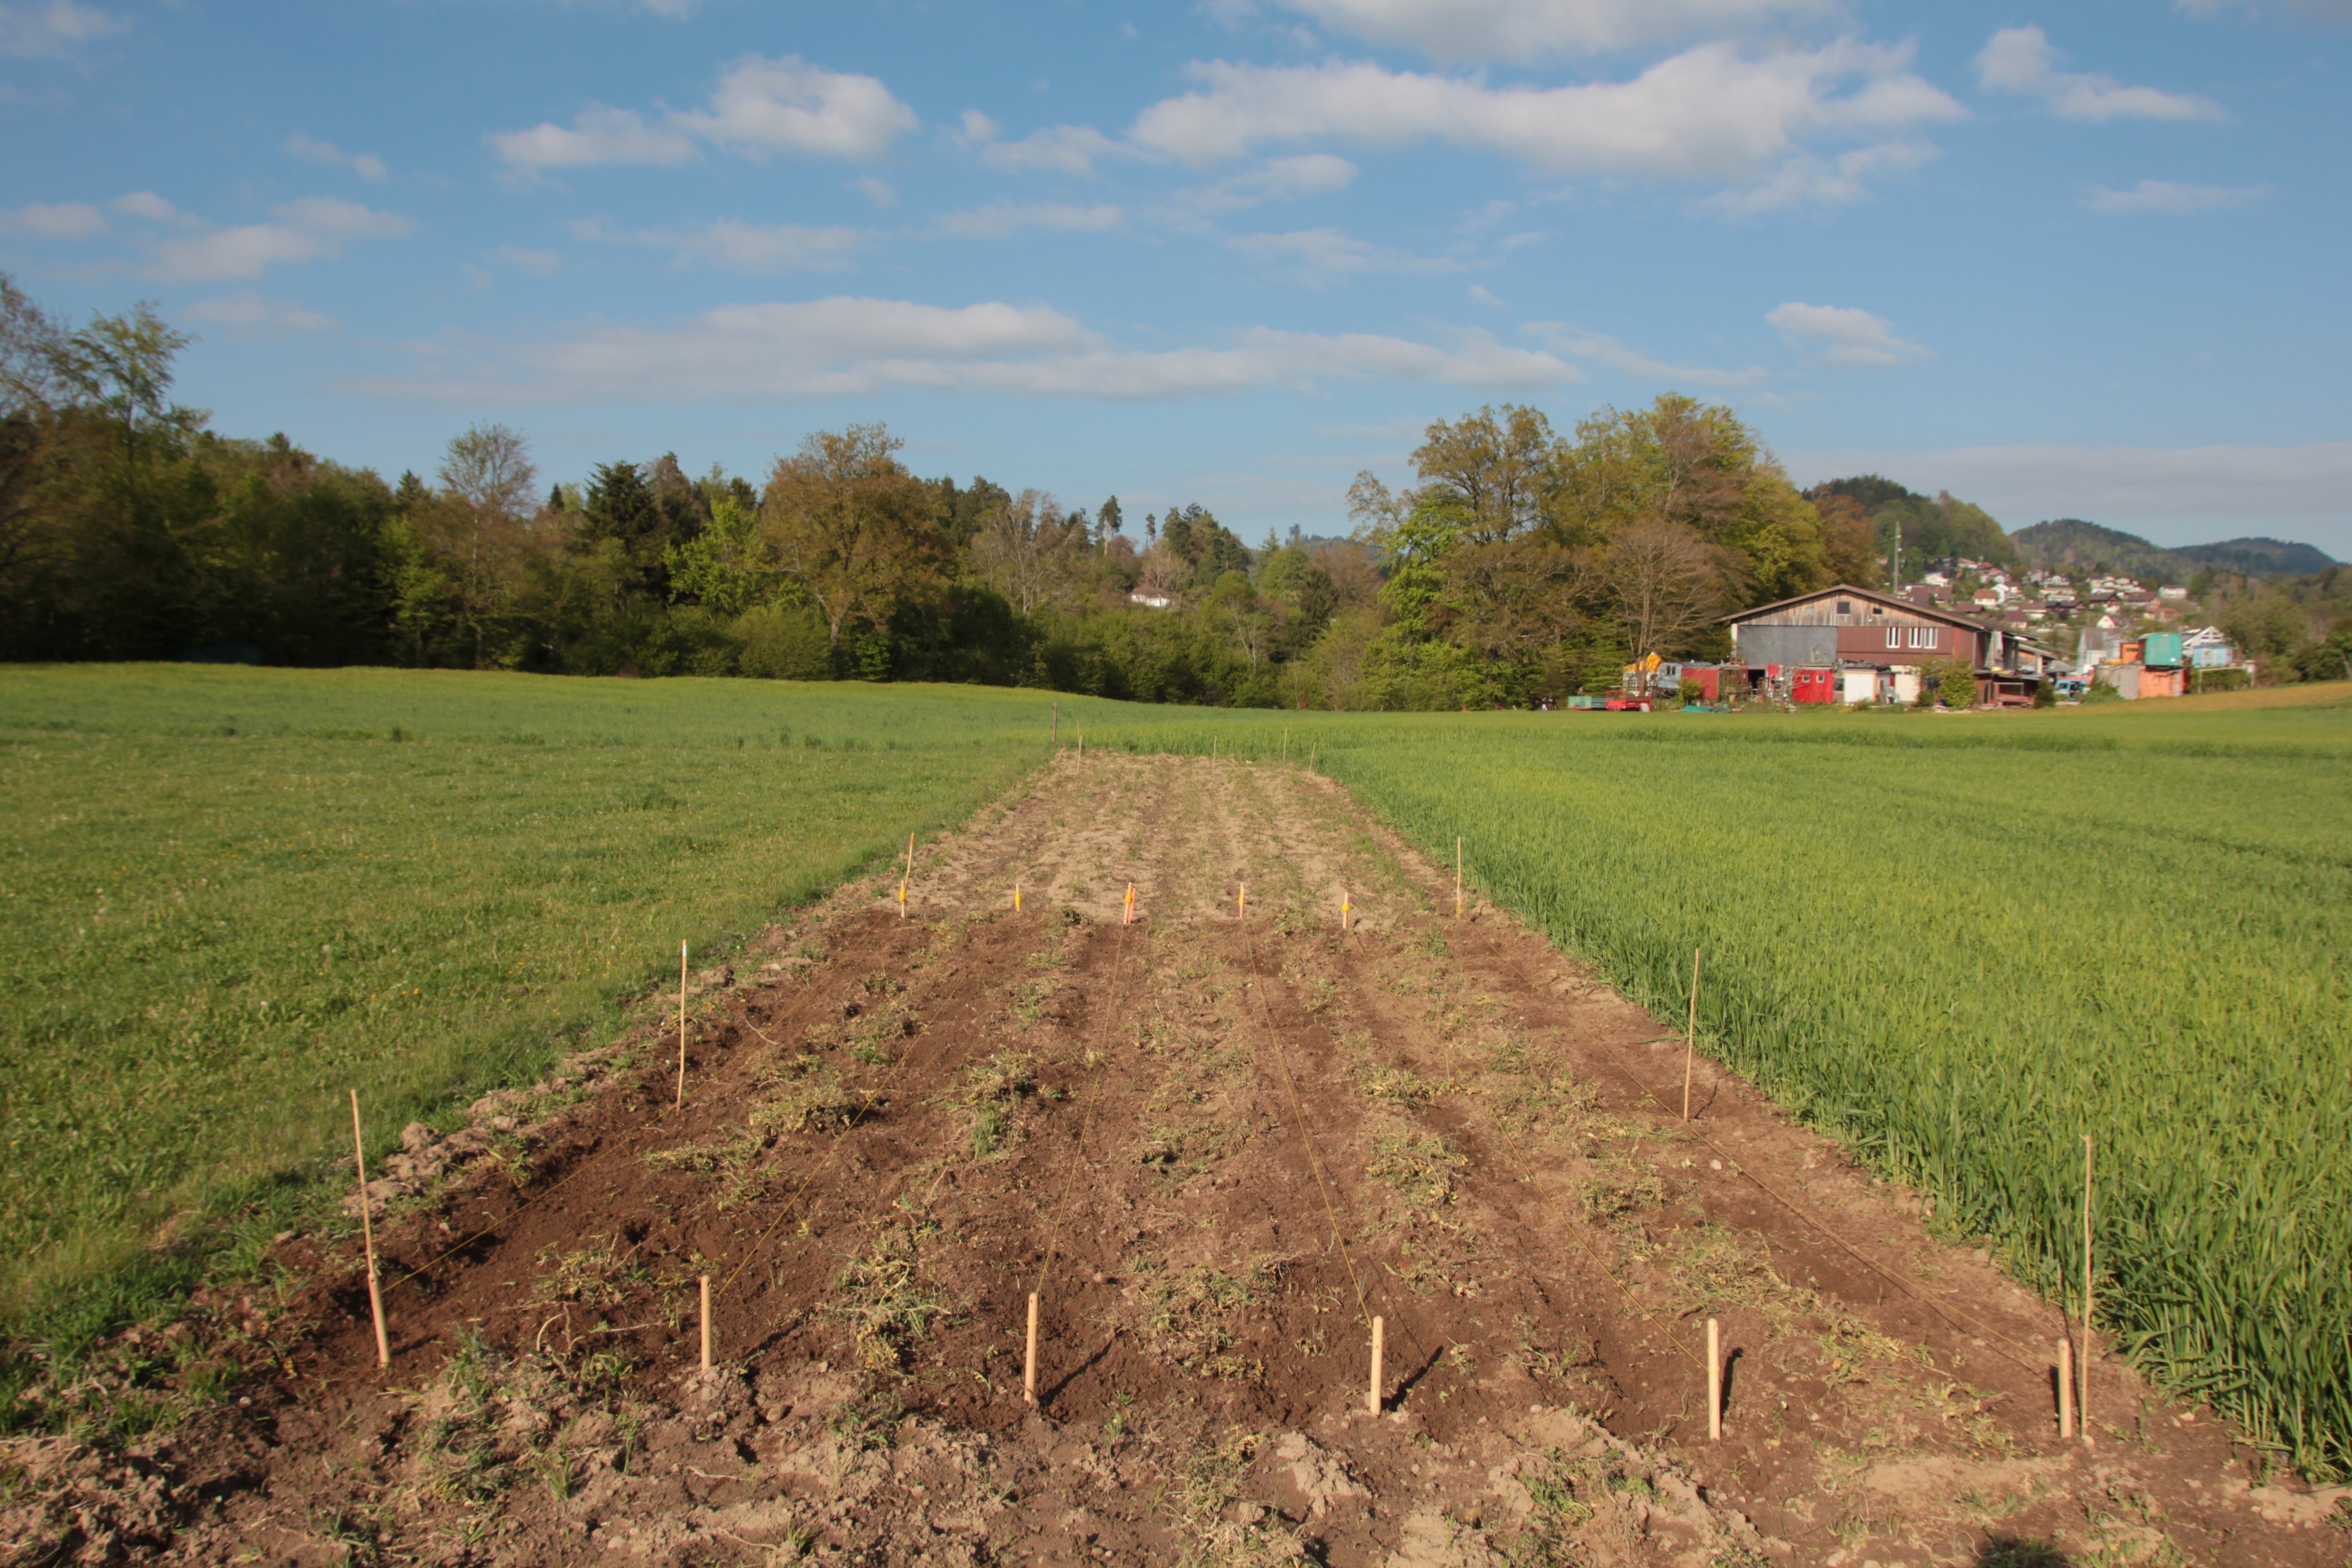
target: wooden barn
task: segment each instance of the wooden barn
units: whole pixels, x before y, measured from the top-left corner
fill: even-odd
[[[2005,706],[2031,704],[2051,652],[2032,637],[1951,611],[1880,592],[1842,584],[1727,616],[1734,652],[1728,665],[1745,672],[1750,690],[1783,692],[1793,701],[1828,704],[1895,693],[1906,686],[1896,676],[1910,676],[1929,662],[1964,660],[1978,672],[1980,700]]]

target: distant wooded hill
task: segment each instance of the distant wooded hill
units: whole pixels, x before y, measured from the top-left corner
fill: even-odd
[[[2337,563],[2312,545],[2264,538],[2245,538],[2175,549],[2158,546],[2139,536],[2082,520],[2063,518],[2019,530],[2010,537],[2031,566],[2050,570],[2102,571],[2140,578],[2185,584],[2203,567],[2256,577],[2308,576]]]
[[[1889,557],[1900,540],[1904,582],[1916,582],[1940,558],[1958,556],[1993,562],[2013,569],[2024,565],[2023,557],[1999,521],[1979,507],[1941,491],[1932,500],[1885,477],[1874,474],[1830,480],[1805,492],[1830,522],[1837,510],[1850,502],[1869,517],[1874,553]]]

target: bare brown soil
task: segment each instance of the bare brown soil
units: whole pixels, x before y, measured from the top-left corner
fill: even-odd
[[[417,1135],[378,1188],[394,1364],[378,1371],[355,1229],[285,1239],[276,1284],[207,1304],[253,1351],[239,1399],[120,1455],[49,1438],[18,1445],[18,1500],[0,1519],[25,1559],[285,1563],[1003,1563],[2312,1564],[2347,1560],[2339,1493],[2280,1482],[2208,1412],[2154,1396],[2116,1359],[2091,1365],[2092,1442],[2058,1440],[2052,1366],[2065,1325],[1979,1253],[1932,1239],[1912,1195],[1879,1184],[1709,1059],[1696,1060],[1695,1120],[1681,1121],[1682,1040],[1511,920],[1481,904],[1454,920],[1452,883],[1322,779],[1283,768],[1095,754],[1063,762],[969,829],[918,854],[906,919],[894,877],[855,886],[699,986],[678,1109],[674,1031],[582,1058],[536,1094],[497,1097],[454,1139]],[[1704,1322],[1715,1318],[1729,1365],[1723,1440],[1707,1440]],[[1022,1399],[1025,1307],[1042,1299],[1038,1406]],[[1370,1316],[1387,1331],[1381,1411],[1366,1411]],[[698,1279],[714,1290],[714,1368],[699,1370]]]

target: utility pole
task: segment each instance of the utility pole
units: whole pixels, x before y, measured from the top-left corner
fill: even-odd
[[[1893,593],[1899,597],[1902,592],[1900,563],[1902,550],[1900,515],[1895,519],[1893,560]]]

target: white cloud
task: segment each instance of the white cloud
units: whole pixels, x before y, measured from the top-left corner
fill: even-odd
[[[751,55],[727,67],[707,110],[671,116],[679,127],[730,151],[755,157],[772,152],[791,152],[863,162],[886,154],[897,135],[917,129],[919,118],[875,77],[822,69],[790,56],[772,59]]]
[[[2059,55],[2038,25],[2000,29],[1976,58],[1982,89],[2042,98],[2063,118],[2100,122],[2117,118],[2144,118],[2166,121],[2217,121],[2228,118],[2225,110],[2210,99],[2144,87],[2126,87],[2104,73],[2068,73],[2056,69]]]
[[[859,191],[877,208],[888,208],[898,205],[898,195],[895,187],[879,178],[865,174],[851,182],[851,187]]]
[[[1675,179],[1743,180],[1759,177],[1820,136],[1884,138],[1927,122],[1966,118],[1967,111],[1948,95],[1906,69],[1912,51],[1844,39],[1821,48],[1748,55],[1727,42],[1701,45],[1653,66],[1633,80],[1549,88],[1496,87],[1463,78],[1389,70],[1363,61],[1282,68],[1214,62],[1194,67],[1203,89],[1147,107],[1130,132],[1138,143],[1198,165],[1242,155],[1265,143],[1332,139],[1386,148],[1434,140],[1507,155],[1555,174],[1618,174]]]
[[[289,135],[281,149],[289,155],[312,163],[350,167],[366,180],[381,181],[388,177],[388,169],[381,157],[368,153],[346,153],[332,143],[314,139],[299,131]]]
[[[1731,388],[1754,385],[1766,378],[1766,373],[1757,366],[1738,370],[1666,363],[1633,350],[1615,338],[1563,323],[1529,322],[1524,330],[1534,339],[1570,359],[1596,363],[1631,377],[1654,383]]]
[[[1231,237],[1226,245],[1263,264],[1279,267],[1309,285],[1318,287],[1331,279],[1362,273],[1423,274],[1463,270],[1466,264],[1456,258],[1413,256],[1358,239],[1333,226],[1283,233],[1265,233]]]
[[[32,203],[13,210],[0,209],[0,232],[21,233],[43,238],[62,239],[85,238],[105,232],[109,226],[104,215],[97,206],[83,203],[42,204]]]
[[[47,4],[0,5],[0,57],[29,58],[67,56],[84,45],[127,29],[128,21],[71,0],[51,0]]]
[[[230,337],[263,339],[279,338],[332,329],[341,324],[338,320],[289,300],[266,297],[248,289],[194,303],[185,312],[190,318],[223,328]]]
[[[940,216],[934,226],[936,233],[949,237],[973,238],[1004,237],[1025,229],[1039,228],[1066,232],[1098,232],[1118,227],[1125,222],[1125,208],[1109,205],[1080,205],[1055,204],[998,204]]]
[[[560,253],[552,249],[509,247],[499,247],[491,252],[492,258],[520,271],[535,276],[550,276],[561,269],[563,258]]]
[[[169,226],[188,230],[199,230],[206,226],[203,220],[182,211],[152,191],[142,190],[126,194],[115,198],[107,205],[118,213]]]
[[[2177,216],[2252,205],[2269,195],[2269,187],[2262,185],[2238,188],[2200,185],[2145,178],[2130,190],[2095,188],[2082,202],[2091,211],[2107,214],[2160,214]]]
[[[918,127],[918,116],[873,77],[824,70],[789,55],[773,58],[753,55],[730,62],[704,109],[666,111],[656,121],[635,110],[598,104],[582,110],[568,127],[547,122],[523,130],[491,132],[484,139],[503,162],[527,170],[614,163],[661,165],[692,158],[699,142],[754,160],[778,151],[864,162],[886,153],[897,136]]]
[[[577,114],[568,128],[547,122],[525,130],[488,132],[485,139],[502,162],[527,169],[614,164],[673,164],[693,157],[696,149],[691,139],[670,126],[647,123],[636,111],[593,104]]]
[[[1850,150],[1831,160],[1807,154],[1790,158],[1756,184],[1710,195],[1698,205],[1727,216],[1741,217],[1801,205],[1830,206],[1848,205],[1868,195],[1868,177],[1909,171],[1937,156],[1937,149],[1920,142],[1891,142]]]
[[[1468,290],[1468,297],[1475,302],[1496,308],[1507,308],[1506,301],[1480,284],[1472,284]]]
[[[1153,351],[1124,349],[1050,306],[987,302],[955,309],[884,299],[842,297],[811,301],[725,307],[673,325],[638,328],[591,319],[553,339],[429,344],[419,351],[432,368],[418,376],[374,378],[362,390],[472,402],[545,403],[608,400],[687,404],[860,395],[897,387],[1130,401],[1226,394],[1269,386],[1311,389],[1325,382],[1386,378],[1436,383],[1496,393],[1527,393],[1580,378],[1575,367],[1547,353],[1507,347],[1484,332],[1463,332],[1444,344],[1377,334],[1311,334],[1261,327],[1239,330],[1220,343]]]
[[[1787,302],[1767,312],[1765,320],[1793,341],[1819,350],[1809,363],[1848,367],[1885,367],[1931,356],[1928,349],[1896,338],[1888,321],[1863,309]]]
[[[1180,194],[1176,205],[1202,214],[1228,213],[1271,200],[1290,200],[1338,192],[1349,186],[1358,173],[1357,165],[1344,158],[1323,153],[1273,158],[1257,168],[1216,184]]]
[[[1134,156],[1135,150],[1088,126],[1063,125],[1042,128],[1013,142],[1001,140],[1001,129],[991,118],[978,110],[966,110],[961,117],[955,140],[973,152],[986,166],[1008,173],[1056,172],[1082,175],[1093,174],[1097,159],[1117,155]]]
[[[795,225],[761,225],[727,218],[686,230],[614,230],[600,218],[572,224],[577,238],[598,243],[634,246],[668,251],[675,266],[701,265],[756,273],[798,269],[830,270],[848,267],[870,237],[866,231],[843,226],[812,227]]]
[[[416,230],[415,220],[334,198],[310,197],[276,205],[271,209],[275,221],[184,235],[150,241],[144,274],[169,281],[244,280],[259,277],[271,266],[306,261],[337,255],[349,244],[362,239],[403,237]],[[138,195],[173,216],[184,216],[147,192]]]
[[[2262,0],[2177,0],[2177,8],[2186,13],[2208,19],[2222,16],[2233,9],[2257,16],[2281,7],[2264,5]],[[2340,23],[2352,22],[2352,0],[2285,0],[2284,8],[2318,20]]]
[[[1494,59],[1527,60],[1760,27],[1791,16],[1817,16],[1836,10],[1831,0],[1279,0],[1286,6],[1312,16],[1328,28],[1381,43],[1403,44],[1442,62]]]

